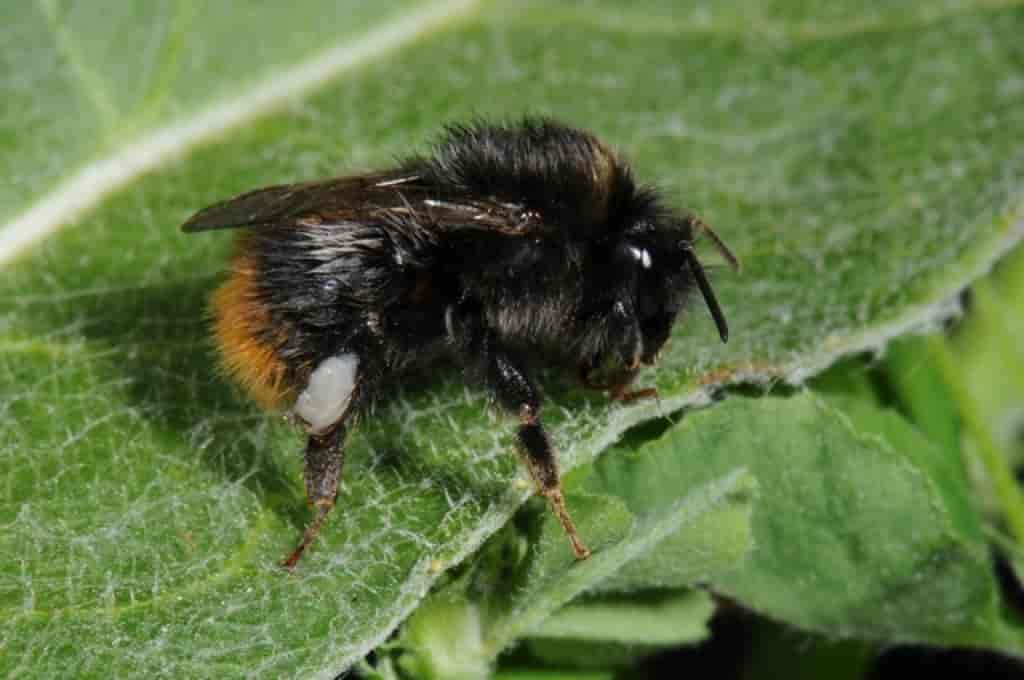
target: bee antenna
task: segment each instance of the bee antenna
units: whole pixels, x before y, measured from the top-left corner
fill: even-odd
[[[690,269],[694,277],[723,342],[727,342],[729,334],[727,322],[711,286],[705,275],[704,270],[696,255],[691,248],[685,248],[684,252]]]
[[[708,225],[695,216],[691,215],[687,217],[687,221],[692,228],[708,236],[715,247],[722,256],[729,264],[733,271],[740,272],[741,265],[738,259],[713,229]]]

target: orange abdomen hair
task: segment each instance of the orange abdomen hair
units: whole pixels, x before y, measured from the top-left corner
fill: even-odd
[[[259,266],[249,249],[248,241],[244,237],[237,243],[237,250],[232,260],[230,277],[216,290],[211,299],[216,339],[225,369],[263,406],[271,408],[281,406],[294,392],[288,381],[288,368],[279,355],[280,342],[273,341],[287,332],[283,329],[275,327],[258,285]]]

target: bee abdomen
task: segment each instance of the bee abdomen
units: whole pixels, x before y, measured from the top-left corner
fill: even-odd
[[[259,402],[266,407],[277,407],[294,395],[294,387],[289,379],[288,365],[283,361],[280,351],[287,338],[287,330],[274,322],[259,285],[259,264],[244,240],[233,259],[231,276],[217,289],[212,298],[215,333],[224,368]]]

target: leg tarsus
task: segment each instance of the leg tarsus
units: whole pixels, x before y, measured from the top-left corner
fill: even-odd
[[[289,556],[282,562],[282,566],[292,572],[305,551],[312,543],[318,535],[325,519],[334,505],[333,500],[329,502],[325,501],[318,503],[315,507],[316,514],[314,518],[306,528],[303,536],[300,542]]]
[[[560,484],[549,491],[542,491],[570,542],[576,560],[584,560],[590,557],[591,552],[582,541],[568,511]]]
[[[535,407],[524,404],[520,409],[520,424],[518,432],[518,440],[523,459],[532,477],[549,504],[571,544],[576,560],[587,559],[591,553],[580,537],[566,505],[560,481],[557,463],[546,433],[540,421]]]

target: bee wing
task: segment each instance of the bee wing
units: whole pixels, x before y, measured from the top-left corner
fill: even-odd
[[[451,234],[468,231],[481,231],[510,236],[526,236],[538,233],[543,226],[539,214],[526,208],[520,204],[503,202],[493,199],[461,198],[441,199],[428,196],[414,198],[403,196],[403,203],[375,211],[397,219],[411,220],[438,231]]]
[[[443,197],[414,174],[391,172],[338,178],[305,183],[271,186],[248,192],[206,208],[192,216],[181,228],[186,232],[239,228],[266,228],[352,221],[391,220],[416,223],[427,228],[450,233],[468,230],[479,230],[513,236],[523,236],[534,233],[542,226],[539,214],[517,203],[502,202],[493,198]]]
[[[219,229],[271,227],[292,224],[305,218],[321,218],[326,215],[339,215],[350,214],[369,204],[373,204],[404,187],[413,188],[418,177],[401,175],[396,173],[380,173],[346,177],[303,183],[271,186],[248,192],[205,208],[188,219],[182,226],[184,232],[195,232]]]

